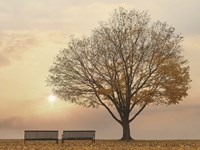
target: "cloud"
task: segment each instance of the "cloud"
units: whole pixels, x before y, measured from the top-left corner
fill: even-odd
[[[200,104],[189,104],[189,102],[186,102],[188,103],[177,105],[175,105],[167,107],[161,107],[156,106],[147,108],[132,124],[132,129],[135,136],[140,139],[192,139],[199,138],[199,134],[198,133],[200,132],[199,125],[200,127],[199,116],[200,111],[199,108]]]
[[[11,64],[10,60],[6,57],[4,56],[0,53],[0,67],[6,66]]]
[[[0,129],[17,129],[15,128],[19,129],[23,129],[23,125],[22,127],[24,121],[22,117],[18,116],[13,116],[11,117],[5,118],[0,120]]]
[[[189,35],[200,34],[200,27],[199,29],[200,23],[200,19],[199,9],[200,1],[198,0],[193,0],[189,1],[185,0],[175,0],[177,1],[171,0],[162,0],[164,1],[157,0],[153,0],[149,1],[143,0],[137,2],[131,0],[127,0],[127,2],[131,5],[135,4],[136,8],[140,8],[140,10],[148,10],[153,19],[152,18],[153,21],[160,20],[164,22],[166,22],[176,28],[176,32],[179,33],[183,34],[183,36]]]
[[[24,53],[29,51],[34,47],[37,45],[37,39],[31,34],[27,32],[20,31],[16,32],[10,31],[5,32],[1,32],[0,35],[1,44],[0,45],[0,67],[9,65],[15,61],[18,61],[23,59],[22,56]]]
[[[23,30],[21,29],[29,30],[51,30],[60,29],[67,30],[71,31],[72,29],[75,31],[79,30],[80,27],[83,32],[85,28],[92,27],[92,25],[97,24],[103,17],[107,16],[110,11],[122,4],[125,5],[125,3],[118,2],[114,1],[109,2],[105,0],[103,1],[94,1],[90,0],[86,1],[81,0],[81,1],[75,0],[77,1],[69,1],[63,0],[53,1],[45,0],[41,1],[37,0],[33,1],[23,1],[25,0],[15,1],[8,0],[0,3],[2,10],[0,13],[0,18],[1,16],[0,23],[1,23],[0,30]]]
[[[0,16],[1,30],[20,30],[24,29],[28,30],[37,29],[37,30],[60,29],[66,30],[67,29],[79,32],[81,30],[83,33],[87,28],[96,27],[97,22],[110,15],[109,13],[120,6],[127,8],[136,9],[142,11],[148,10],[154,21],[158,20],[165,21],[176,28],[178,33],[183,33],[184,35],[193,34],[199,34],[200,32],[199,8],[200,2],[197,0],[188,1],[186,0],[163,0],[165,1],[153,0],[149,1],[143,0],[139,1],[135,0],[109,0],[111,1],[103,0],[102,1],[96,0],[89,0],[85,1],[81,0],[68,1],[64,0],[51,1],[47,0],[40,1],[40,0],[29,1],[23,0],[18,1],[14,0],[2,0],[0,3],[0,9],[1,7]]]

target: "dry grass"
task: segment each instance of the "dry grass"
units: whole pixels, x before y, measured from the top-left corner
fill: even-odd
[[[0,140],[0,150],[200,150],[200,140],[169,140],[163,141],[165,140],[155,141],[144,141],[140,140],[136,141],[125,142],[114,140],[96,140],[95,144],[90,141],[65,141],[64,145],[60,143],[60,141],[57,145],[55,141],[27,141],[25,145],[22,140]]]

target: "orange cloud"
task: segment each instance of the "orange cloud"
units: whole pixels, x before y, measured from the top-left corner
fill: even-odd
[[[11,63],[9,59],[1,54],[1,51],[0,54],[0,67],[6,66],[11,64],[9,63]]]
[[[3,66],[9,65],[15,61],[18,61],[23,59],[22,56],[23,53],[30,51],[33,47],[37,46],[37,39],[32,34],[28,33],[24,33],[20,31],[16,32],[3,32],[0,36],[1,41],[0,48],[0,67]]]
[[[0,129],[13,129],[18,128],[19,129],[23,129],[23,125],[22,127],[23,123],[23,118],[19,116],[13,116],[11,117],[5,118],[0,120]]]

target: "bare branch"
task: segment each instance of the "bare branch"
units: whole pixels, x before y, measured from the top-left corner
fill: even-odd
[[[129,122],[132,122],[142,111],[146,106],[148,103],[147,101],[145,104],[144,102],[144,104],[134,116],[130,119],[129,118]]]

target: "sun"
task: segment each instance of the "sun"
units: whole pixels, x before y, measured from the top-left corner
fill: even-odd
[[[48,101],[52,103],[55,102],[56,98],[56,96],[52,94],[48,96]]]

